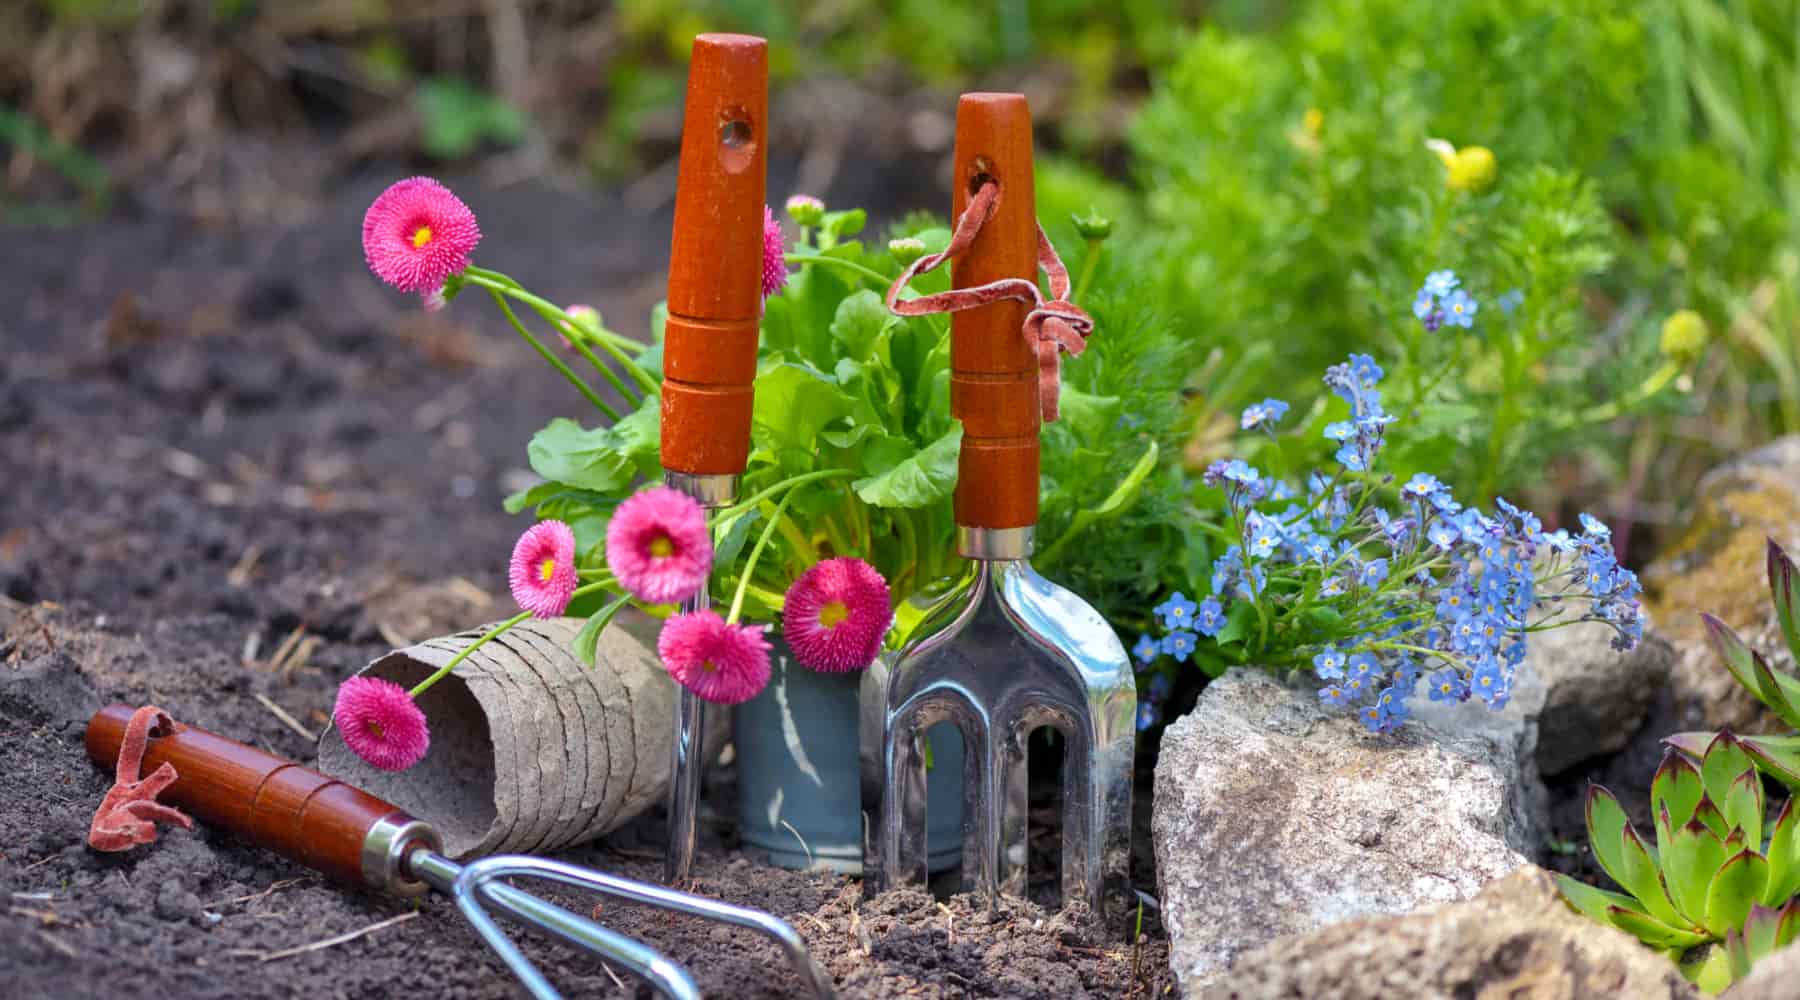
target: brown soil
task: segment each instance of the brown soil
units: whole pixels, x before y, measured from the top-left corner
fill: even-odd
[[[70,997],[511,996],[522,992],[442,898],[408,902],[345,889],[218,829],[170,830],[154,845],[111,856],[88,850],[83,832],[110,778],[84,758],[80,735],[88,715],[104,702],[156,703],[180,719],[293,758],[310,759],[312,746],[258,699],[267,699],[316,732],[341,678],[390,647],[504,612],[503,560],[521,524],[498,507],[520,476],[527,436],[552,415],[579,412],[579,400],[478,300],[428,318],[368,277],[357,249],[357,217],[392,171],[348,185],[325,206],[284,227],[211,233],[153,214],[58,232],[0,231],[0,290],[9,302],[0,365],[0,885],[0,975],[9,995]],[[1159,996],[1172,988],[1159,930],[1134,949],[1129,932],[1019,901],[988,911],[914,891],[864,901],[856,881],[767,869],[733,850],[728,807],[715,797],[699,867],[698,890],[789,918],[847,996]],[[641,334],[663,275],[668,217],[632,213],[618,196],[559,192],[535,183],[498,191],[460,181],[488,233],[480,256],[557,300],[595,302],[621,331]],[[791,997],[798,982],[759,937],[611,902],[599,916],[687,965],[713,997]],[[522,946],[570,996],[643,992],[591,959],[527,933]],[[660,871],[660,818],[561,857],[647,880]],[[285,958],[270,956],[417,910],[418,916],[350,942]],[[1152,888],[1141,814],[1138,882]],[[270,660],[292,638],[286,665]]]

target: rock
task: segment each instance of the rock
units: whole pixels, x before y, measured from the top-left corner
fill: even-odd
[[[1494,722],[1490,731],[1444,733],[1417,721],[1386,737],[1369,734],[1350,715],[1322,707],[1311,691],[1288,688],[1265,674],[1235,668],[1207,686],[1193,711],[1166,729],[1155,777],[1152,837],[1172,967],[1189,993],[1232,966],[1239,955],[1284,935],[1302,933],[1359,916],[1406,913],[1421,906],[1467,899],[1488,882],[1526,864],[1541,845],[1545,794],[1532,759],[1527,724]]]
[[[1580,1000],[1591,997],[1698,1000],[1702,995],[1682,977],[1673,962],[1624,933],[1582,917],[1563,904],[1550,875],[1532,865],[1494,882],[1473,899],[1406,916],[1373,916],[1344,922],[1313,933],[1285,937],[1244,955],[1234,970],[1198,994],[1208,1000],[1263,1000],[1267,998],[1332,997],[1341,1000],[1383,1000],[1395,997],[1503,997],[1512,1000]]]
[[[1611,648],[1612,628],[1600,623],[1584,623],[1532,634],[1527,666],[1540,679],[1544,700],[1537,713],[1536,761],[1543,776],[1559,775],[1587,759],[1624,748],[1641,724],[1657,694],[1668,682],[1676,652],[1665,637],[1649,629],[1636,649],[1623,652]]]
[[[1791,945],[1755,963],[1748,975],[1721,993],[1720,1000],[1792,1000],[1796,992],[1796,983],[1800,983],[1800,945]]]
[[[1709,472],[1699,483],[1695,515],[1681,538],[1645,570],[1643,577],[1651,610],[1675,649],[1670,686],[1678,728],[1688,730],[1729,728],[1745,732],[1761,732],[1780,727],[1763,706],[1737,684],[1706,643],[1699,612],[1713,612],[1767,657],[1776,670],[1793,669],[1793,661],[1780,637],[1767,589],[1765,539],[1771,537],[1791,551],[1800,550],[1800,437],[1790,435]]]

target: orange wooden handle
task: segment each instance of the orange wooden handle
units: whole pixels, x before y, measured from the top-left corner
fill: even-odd
[[[173,765],[179,776],[160,798],[204,821],[229,830],[332,877],[364,885],[362,854],[365,838],[378,820],[404,813],[396,807],[362,791],[291,762],[200,729],[178,725],[173,732],[153,727],[141,771],[147,776],[165,761]],[[110,770],[115,764],[133,708],[113,704],[98,712],[87,725],[85,745],[91,759]]]
[[[704,33],[695,39],[688,81],[671,252],[661,411],[661,460],[667,470],[699,474],[741,474],[747,459],[760,317],[767,148],[767,42],[760,37]]]
[[[1039,421],[1037,363],[1021,331],[1029,305],[1008,300],[952,314],[951,407],[964,426],[954,510],[958,525],[987,528],[1009,528],[1035,525],[1038,513]],[[997,208],[965,253],[952,262],[952,285],[959,289],[1007,278],[1037,279],[1037,246],[1031,121],[1026,98],[1020,94],[972,93],[960,97],[955,137],[953,218],[959,218],[979,185],[989,177],[999,184]]]

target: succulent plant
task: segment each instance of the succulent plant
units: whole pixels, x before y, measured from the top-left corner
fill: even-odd
[[[1800,680],[1772,669],[1763,656],[1748,646],[1737,634],[1713,615],[1702,615],[1712,644],[1736,680],[1787,725],[1800,731]],[[1800,573],[1787,553],[1771,539],[1767,544],[1767,569],[1772,599],[1782,633],[1795,662],[1800,664]],[[1737,738],[1761,770],[1787,785],[1791,790],[1800,791],[1800,733],[1783,735],[1741,736]],[[1664,742],[1694,757],[1704,752],[1713,739],[1712,733],[1696,732],[1672,735]]]
[[[1707,992],[1717,992],[1745,974],[1756,961],[1795,940],[1800,928],[1800,812],[1791,798],[1783,806],[1765,843],[1763,785],[1751,753],[1741,739],[1722,731],[1698,757],[1671,748],[1652,780],[1651,807],[1656,839],[1653,846],[1634,828],[1616,797],[1602,786],[1591,786],[1586,806],[1589,843],[1601,867],[1626,893],[1603,890],[1564,875],[1557,878],[1562,893],[1575,909],[1601,922],[1623,929],[1676,960],[1685,976]]]

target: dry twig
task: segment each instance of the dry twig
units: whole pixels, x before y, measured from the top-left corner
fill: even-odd
[[[257,958],[261,962],[268,962],[326,949],[355,940],[394,925],[414,919],[420,915],[420,911],[411,911],[362,928],[309,944],[270,953],[263,953],[255,950],[235,949],[231,954]]]
[[[253,697],[281,722],[298,735],[310,743],[316,741],[318,737],[301,724],[297,719],[264,694],[256,693]]]

